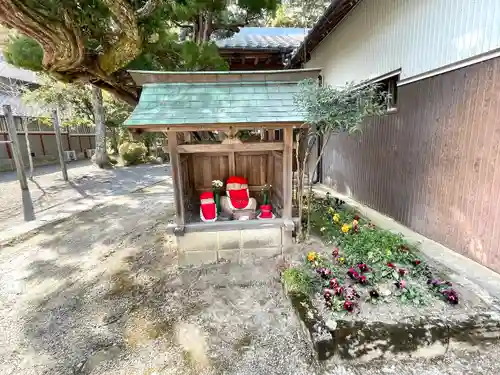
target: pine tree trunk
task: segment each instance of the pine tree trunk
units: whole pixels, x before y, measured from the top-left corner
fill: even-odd
[[[94,110],[95,124],[95,163],[101,168],[108,166],[108,160],[106,146],[106,133],[103,104],[102,91],[99,87],[92,86],[92,97]]]

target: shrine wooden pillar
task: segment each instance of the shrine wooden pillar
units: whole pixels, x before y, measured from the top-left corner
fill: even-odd
[[[168,146],[170,157],[173,184],[174,196],[174,201],[176,217],[176,227],[173,233],[180,234],[184,233],[185,218],[184,205],[183,182],[181,177],[180,164],[180,159],[178,149],[177,133],[173,131],[167,131]]]
[[[283,193],[282,191],[283,199],[283,218],[286,220],[292,220],[292,173],[293,153],[293,126],[284,128],[283,136],[283,142],[284,146],[283,155]]]

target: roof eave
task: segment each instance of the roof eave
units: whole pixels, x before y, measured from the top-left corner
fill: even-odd
[[[278,121],[272,122],[266,121],[268,122],[247,122],[215,123],[191,123],[169,124],[144,124],[138,125],[132,124],[130,125],[124,124],[124,127],[129,130],[135,131],[152,132],[160,132],[173,131],[177,132],[186,131],[197,131],[201,130],[206,131],[221,131],[229,129],[250,129],[267,128],[265,129],[275,128],[279,129],[289,127],[301,127],[305,125],[305,121]]]
[[[287,66],[289,68],[298,68],[302,63],[306,63],[310,58],[310,53],[320,44],[323,39],[331,33],[335,28],[354,7],[363,0],[333,0],[329,6],[304,39],[298,48],[296,49]]]
[[[219,47],[219,53],[229,54],[232,53],[242,53],[249,52],[247,53],[258,52],[282,53],[290,53],[294,51],[296,47],[242,47],[237,46],[233,47]]]
[[[193,83],[228,82],[264,82],[268,81],[293,82],[298,82],[304,79],[317,77],[321,69],[315,68],[310,69],[286,70],[250,71],[211,71],[189,72],[172,72],[150,71],[128,70],[137,85],[142,86],[146,84],[165,83]]]

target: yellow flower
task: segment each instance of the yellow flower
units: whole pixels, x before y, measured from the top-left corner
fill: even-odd
[[[339,262],[342,263],[344,263],[345,260],[344,257],[340,257],[342,258],[339,258]]]
[[[328,211],[331,215],[334,215],[335,214],[335,210],[331,207],[330,208],[329,206]]]
[[[352,225],[354,226],[358,225],[358,220],[353,220]]]
[[[342,228],[341,229],[342,232],[345,233],[349,232],[350,228],[350,225],[346,224],[343,224]]]
[[[316,252],[309,252],[307,256],[308,261],[312,262],[316,260],[317,256]]]
[[[333,215],[333,220],[336,224],[337,223],[340,221],[340,215],[336,213],[336,214]]]

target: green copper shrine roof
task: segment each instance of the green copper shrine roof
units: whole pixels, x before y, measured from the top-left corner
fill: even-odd
[[[128,127],[138,127],[150,125],[175,126],[205,124],[267,123],[272,122],[300,122],[304,120],[304,116],[298,109],[294,102],[294,96],[299,90],[298,81],[305,78],[303,74],[294,74],[293,70],[285,74],[281,71],[277,74],[266,72],[255,75],[256,72],[208,72],[204,74],[194,73],[183,75],[176,72],[171,75],[151,75],[144,79],[145,75],[152,72],[143,72],[143,77],[133,78],[143,84],[143,88],[139,103],[124,125]],[[316,74],[308,70],[307,75]],[[151,83],[159,80],[164,83]],[[267,80],[273,78],[279,79],[275,81]],[[178,82],[181,79],[189,82]],[[176,80],[177,82],[169,82],[169,80]]]

